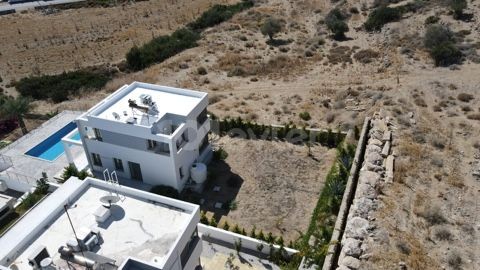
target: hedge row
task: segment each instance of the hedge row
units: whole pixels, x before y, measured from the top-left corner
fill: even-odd
[[[288,141],[294,143],[320,143],[320,144],[331,148],[336,147],[344,140],[345,135],[339,131],[338,132],[334,132],[330,129],[326,131],[314,131],[304,128],[298,128],[294,125],[287,124],[280,127],[253,123],[249,121],[244,121],[239,117],[234,119],[228,118],[221,120],[212,120],[218,122],[218,130],[212,130],[222,136],[227,135],[234,137],[235,136],[240,136],[249,139],[281,140]]]
[[[154,39],[140,47],[135,46],[127,53],[126,58],[128,67],[133,70],[141,70],[155,63],[161,62],[187,49],[192,48],[197,46],[197,42],[200,37],[200,35],[196,32],[186,28],[182,28],[169,35],[161,36]]]
[[[306,256],[308,264],[323,265],[328,250],[329,242],[333,233],[336,217],[338,213],[348,179],[349,175],[349,170],[353,163],[355,152],[355,145],[342,145],[337,146],[337,160],[332,166],[326,178],[325,186],[322,190],[312,215],[309,227],[298,245],[298,249]],[[317,239],[312,247],[308,244],[309,240],[312,235]]]
[[[36,204],[44,197],[45,197],[48,192],[49,186],[45,179],[37,180],[37,186],[33,193],[28,194],[18,206],[13,211],[3,218],[0,222],[0,238],[6,230],[27,212],[31,208]]]
[[[192,22],[187,25],[190,28],[194,30],[200,31],[206,28],[214,26],[219,24],[230,19],[233,15],[249,8],[253,7],[254,3],[250,0],[248,0],[232,5],[218,5],[220,4],[215,5],[211,8],[203,13],[199,18]]]
[[[369,15],[366,22],[365,22],[364,26],[367,31],[379,31],[385,24],[396,21],[400,19],[404,13],[411,12],[415,12],[424,6],[424,2],[420,0],[421,1],[416,1],[409,3],[400,6],[394,7],[381,6],[372,11]]]
[[[79,70],[77,71],[67,72],[57,75],[47,75],[23,78],[19,81],[15,83],[15,87],[20,94],[24,96],[31,97],[35,99],[50,99],[55,102],[60,102],[68,99],[68,95],[78,94],[82,89],[87,90],[97,90],[101,88],[110,80],[112,75],[111,71],[105,70]]]
[[[203,13],[198,19],[188,24],[186,28],[179,29],[170,35],[166,35],[158,37],[139,47],[135,46],[129,50],[126,56],[127,66],[131,69],[136,71],[141,70],[153,64],[162,62],[167,59],[187,49],[192,48],[197,46],[197,42],[200,38],[200,32],[204,29],[216,25],[229,19],[235,14],[253,6],[253,1],[248,0],[232,5],[215,5],[211,8]]]

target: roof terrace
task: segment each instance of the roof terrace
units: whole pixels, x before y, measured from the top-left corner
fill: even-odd
[[[187,117],[202,100],[206,99],[207,94],[201,92],[171,87],[155,85],[144,83],[136,82],[124,86],[95,106],[85,114],[91,116],[103,119],[144,126],[151,126],[155,123],[162,120],[168,120],[177,121],[183,117]]]
[[[40,248],[46,247],[53,264],[58,269],[68,269],[75,261],[67,260],[62,256],[60,248],[76,248],[77,242],[63,205],[68,204],[67,210],[80,243],[85,243],[82,256],[93,262],[110,265],[110,269],[116,269],[125,261],[130,258],[150,264],[161,269],[172,252],[182,234],[190,223],[198,210],[198,206],[121,186],[113,186],[109,183],[90,178],[83,181],[71,179],[48,197],[23,218],[9,231],[0,240],[0,265],[10,266],[14,265],[20,270],[32,268],[28,263],[31,256]],[[103,216],[105,209],[105,198],[111,201],[119,200],[109,208],[110,212],[108,216]],[[85,239],[97,235],[98,244],[90,244]]]

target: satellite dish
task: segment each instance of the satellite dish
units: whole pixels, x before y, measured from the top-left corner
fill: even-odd
[[[120,119],[120,115],[118,113],[114,112],[112,112],[113,117],[117,120],[119,120]]]

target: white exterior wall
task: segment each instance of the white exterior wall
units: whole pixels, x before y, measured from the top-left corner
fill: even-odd
[[[185,122],[178,127],[172,135],[153,134],[152,127],[143,126],[104,119],[91,114],[97,111],[101,111],[101,106],[111,106],[120,99],[122,88],[94,107],[76,121],[88,162],[93,171],[101,172],[108,168],[110,172],[115,170],[120,177],[131,179],[128,162],[134,162],[140,164],[143,182],[152,185],[166,185],[182,190],[190,176],[190,169],[193,162],[197,161],[199,154],[199,147],[204,137],[210,130],[210,123],[207,119],[199,128],[197,124],[197,116],[208,106],[208,99],[206,94],[186,117]],[[169,143],[170,155],[158,154],[147,149],[147,140]],[[86,127],[99,129],[103,140],[88,139]],[[188,143],[184,145],[179,152],[175,144],[184,132],[188,133]],[[102,167],[93,165],[92,153],[100,154],[102,162]],[[117,158],[122,160],[124,172],[115,169],[113,158]],[[179,168],[182,168],[184,178],[180,177]],[[208,152],[212,149],[207,147]],[[178,91],[187,91],[181,89]]]

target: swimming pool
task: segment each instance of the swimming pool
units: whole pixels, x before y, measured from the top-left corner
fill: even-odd
[[[43,159],[50,161],[54,161],[56,159],[64,153],[64,149],[61,140],[62,138],[77,128],[76,123],[71,122],[37,145],[25,153],[27,155]],[[77,131],[69,138],[75,140],[80,141],[80,135]]]

